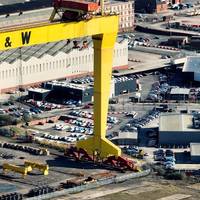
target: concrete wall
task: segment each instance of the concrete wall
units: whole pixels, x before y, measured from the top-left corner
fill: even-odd
[[[92,47],[88,48],[80,51],[81,50],[74,49],[68,53],[58,52],[55,56],[45,55],[39,59],[35,57],[31,57],[28,61],[22,61],[18,60],[13,63],[9,63],[5,62],[0,63],[0,93],[19,86],[20,85],[31,85],[51,80],[63,78],[73,76],[77,76],[81,74],[93,73],[93,67],[94,51]],[[128,66],[128,43],[126,39],[120,43],[116,43],[114,53],[113,68],[118,68],[122,67],[123,68]]]
[[[193,132],[168,132],[160,131],[159,134],[159,144],[162,145],[188,145],[193,142],[193,143],[197,143],[200,142],[200,130],[198,133],[197,131]]]

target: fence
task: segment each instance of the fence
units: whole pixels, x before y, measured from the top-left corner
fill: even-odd
[[[110,184],[115,183],[119,183],[127,180],[130,179],[142,177],[149,175],[151,170],[149,169],[144,171],[136,173],[131,173],[123,175],[118,176],[111,178],[106,179],[84,185],[79,186],[72,188],[66,189],[52,193],[49,193],[44,195],[28,198],[26,199],[29,200],[43,200],[55,198],[69,194],[77,193],[82,191],[91,189],[96,188],[101,186]]]

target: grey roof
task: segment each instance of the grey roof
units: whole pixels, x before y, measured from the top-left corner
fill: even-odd
[[[190,89],[186,88],[172,88],[170,92],[171,95],[176,95],[174,94],[181,95],[185,95],[183,94],[188,95],[189,95],[190,91]]]
[[[121,139],[137,139],[138,137],[138,132],[120,132],[117,134],[119,135],[113,138],[112,139],[112,140]]]
[[[191,156],[200,156],[200,143],[190,143],[190,152]]]
[[[168,114],[164,114],[160,115],[159,120],[159,131],[174,132],[185,132],[183,131],[190,132],[200,132],[200,130],[198,129],[194,129],[193,127],[192,120],[193,116],[189,114],[183,114],[172,113]]]
[[[69,53],[73,48],[73,40],[68,44],[67,45],[67,40],[65,40],[61,41],[52,43],[48,43],[39,45],[35,45],[30,47],[24,47],[20,49],[20,48],[4,51],[0,51],[0,62],[6,62],[11,64],[12,63],[21,58],[24,61],[26,61],[33,57],[40,58],[45,55],[47,54],[48,55],[54,56],[59,52]],[[84,40],[85,40],[88,42],[88,46],[92,46],[92,41],[90,37],[86,37],[82,38],[74,39],[74,40],[78,41],[79,46],[81,47]],[[78,49],[81,50],[81,49],[82,48]]]
[[[200,73],[200,56],[190,56],[186,58],[186,62],[184,64],[183,68],[183,72],[191,72]]]
[[[50,92],[51,90],[40,88],[31,88],[27,91],[39,93],[41,94]]]
[[[7,5],[19,3],[23,3],[26,1],[24,0],[0,0],[0,4],[3,5]]]
[[[76,38],[72,40],[70,40],[70,43],[67,43],[67,40],[64,40],[57,42],[43,44],[31,46],[29,47],[24,47],[20,49],[20,48],[4,51],[0,51],[0,63],[2,62],[6,62],[11,64],[17,60],[17,59],[21,59],[24,61],[28,61],[30,58],[35,57],[39,59],[40,58],[45,55],[55,56],[56,54],[60,52],[69,53],[73,48],[74,47],[73,42],[75,40],[78,42],[79,49],[80,51],[83,43],[83,41],[87,41],[88,45],[88,47],[92,47],[93,45],[93,43],[91,37],[84,37],[82,38]],[[119,43],[121,43],[125,40],[123,39],[117,39],[118,44]]]

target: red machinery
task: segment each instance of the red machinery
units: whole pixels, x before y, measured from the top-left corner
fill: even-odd
[[[135,162],[126,158],[119,156],[117,158],[114,156],[110,156],[105,160],[99,163],[99,164],[103,163],[102,164],[110,166],[118,170],[122,170],[139,171],[139,170]],[[76,147],[72,147],[68,149],[67,149],[64,155],[75,160],[76,161],[82,161],[82,160],[86,161],[90,161],[94,162],[95,160],[95,156],[91,156],[83,149],[77,149]]]
[[[93,2],[90,2],[78,0],[54,0],[53,5],[54,7],[59,8],[67,8],[76,10],[80,11],[79,10],[86,12],[86,13],[91,12],[95,12],[97,11],[99,7],[97,3]]]
[[[79,0],[54,0],[53,3],[54,10],[50,18],[51,22],[54,18],[56,13],[60,14],[61,12],[61,18],[63,21],[70,20],[84,20],[84,19],[88,20],[92,18],[92,15],[96,15],[98,13],[99,7],[98,3],[92,2],[83,1]]]
[[[85,160],[89,161],[93,161],[93,158],[89,155],[88,154],[85,150],[80,148],[80,149],[75,148],[77,147],[72,147],[68,149],[67,149],[64,154],[66,156],[76,160],[76,161]]]
[[[121,171],[126,170],[135,171],[139,171],[139,170],[135,162],[126,158],[119,156],[116,158],[115,156],[111,156],[107,158],[103,163],[109,165],[110,165],[115,168],[119,170],[123,170]]]

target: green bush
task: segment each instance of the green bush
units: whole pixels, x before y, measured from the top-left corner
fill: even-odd
[[[24,114],[22,118],[23,121],[25,122],[29,122],[33,119],[32,118],[29,114]]]
[[[0,126],[15,125],[16,125],[18,120],[15,118],[9,115],[0,115]]]
[[[11,132],[17,135],[24,135],[25,133],[26,132],[22,129],[17,127],[11,127],[10,130]]]
[[[183,173],[177,172],[166,172],[165,177],[166,179],[171,180],[181,180],[185,179],[185,175]]]

